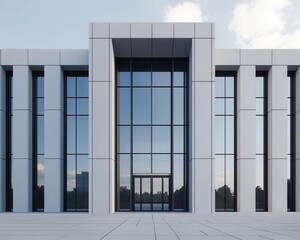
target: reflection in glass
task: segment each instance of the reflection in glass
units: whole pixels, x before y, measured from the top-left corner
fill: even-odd
[[[171,162],[170,155],[168,154],[153,154],[152,157],[152,172],[155,173],[160,173],[164,174],[167,173],[171,173],[170,169],[171,167]]]
[[[215,102],[215,153],[216,151],[215,160],[215,205],[216,211],[235,211],[236,207],[235,202],[235,140],[236,133],[235,126],[235,77],[228,74],[220,75],[216,77]]]
[[[151,122],[151,90],[147,88],[136,88],[134,89],[133,90],[133,124],[150,124]]]
[[[171,118],[170,93],[170,89],[168,88],[154,88],[152,91],[152,124],[170,124]]]
[[[151,127],[145,126],[134,126],[133,129],[133,143],[132,141],[133,147],[133,152],[136,153],[150,153],[151,151]]]
[[[118,64],[118,86],[130,86],[131,84],[130,67],[130,62],[125,60],[120,60]]]
[[[170,86],[171,80],[171,61],[167,61],[163,60],[165,61],[157,61],[153,62],[152,67],[152,85],[155,86]]]
[[[153,204],[153,211],[161,211],[162,209],[163,198],[162,187],[162,178],[153,178],[153,194],[152,198]]]
[[[138,211],[141,210],[141,188],[140,181],[141,183],[141,178],[135,178],[134,181],[134,189],[135,187],[134,194],[135,194],[134,199],[134,210]]]
[[[184,105],[184,88],[174,88],[173,91],[173,123],[177,125],[181,125],[185,124],[185,120]]]
[[[118,142],[117,146],[119,154],[120,153],[130,153],[130,146],[131,134],[131,130],[130,126],[119,126],[118,129]]]
[[[119,179],[120,195],[120,204],[119,208],[121,209],[125,209],[129,210],[130,208],[130,188],[131,190],[130,183],[130,170],[131,172],[130,161],[131,159],[129,154],[119,154],[118,157],[119,169],[120,181]]]
[[[133,173],[151,173],[151,155],[149,154],[133,154]]]
[[[184,181],[184,155],[182,154],[176,154],[174,155],[173,156],[173,161],[174,167],[173,165],[174,170],[173,175],[174,173],[173,180],[173,187],[174,191],[173,195],[174,201],[174,209],[177,210],[184,210],[184,198],[185,194]]]
[[[153,126],[152,129],[152,145],[153,153],[170,153],[170,140],[171,136],[170,127],[160,126]]]
[[[66,105],[66,114],[65,119],[67,127],[65,136],[66,148],[66,166],[65,170],[66,180],[65,184],[66,188],[65,196],[66,198],[65,211],[88,211],[88,177],[89,173],[88,162],[88,77],[86,72],[84,73],[71,73],[73,74],[66,73],[66,82],[67,96],[65,97]]]
[[[118,120],[118,124],[130,124],[131,118],[131,108],[130,93],[130,89],[128,88],[118,88],[118,104],[117,102],[118,112],[120,114],[117,114]]]
[[[138,61],[132,61],[132,66],[133,86],[150,86],[151,84],[151,65],[150,61],[144,61],[140,60]]]
[[[151,209],[151,203],[150,205],[151,198],[150,193],[151,195],[150,188],[150,178],[142,178],[142,191],[141,196],[142,210],[146,211],[150,211]]]

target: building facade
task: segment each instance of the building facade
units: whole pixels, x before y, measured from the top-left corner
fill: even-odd
[[[300,114],[300,50],[279,50],[215,49],[214,23],[91,23],[89,31],[89,49],[75,50],[12,50],[2,49],[0,55],[0,212],[30,212],[34,211],[55,212],[79,211],[102,214],[118,211],[187,211],[195,213],[268,211],[275,212],[300,211],[300,165],[299,161]]]

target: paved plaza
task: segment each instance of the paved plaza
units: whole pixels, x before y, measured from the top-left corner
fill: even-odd
[[[237,239],[247,240],[258,239],[272,239],[277,240],[300,239],[300,213],[288,213],[284,214],[268,213],[243,214],[239,213],[217,213],[209,215],[197,215],[189,213],[116,213],[108,215],[98,215],[66,213],[62,214],[38,213],[26,213],[22,214],[10,213],[0,213],[0,240],[24,239],[28,240],[57,239],[84,240],[123,240],[127,239],[134,240],[175,240],[180,239],[184,240],[199,239],[211,240],[218,239],[224,240]]]

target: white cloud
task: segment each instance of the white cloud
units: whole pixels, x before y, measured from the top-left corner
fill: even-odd
[[[197,3],[193,1],[188,1],[181,3],[174,6],[168,6],[165,10],[163,14],[163,20],[166,22],[202,22],[207,20],[207,17],[203,16],[201,9],[198,3]]]
[[[300,24],[295,28],[288,31],[286,27],[291,26],[300,19],[289,19],[289,15],[291,8],[291,4],[290,0],[249,0],[237,4],[234,9],[232,18],[229,25],[230,30],[236,33],[236,42],[239,47],[246,48],[300,48]]]

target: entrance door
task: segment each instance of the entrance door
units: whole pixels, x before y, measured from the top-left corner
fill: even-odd
[[[169,177],[148,177],[134,177],[134,202],[133,209],[135,211],[170,211],[170,203],[169,205],[170,200],[169,193]]]

